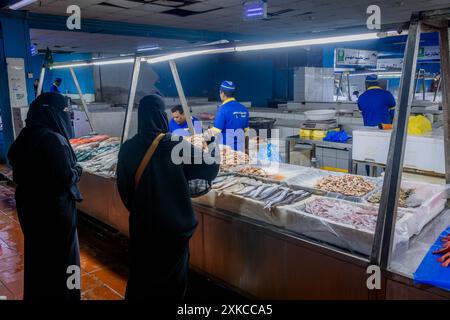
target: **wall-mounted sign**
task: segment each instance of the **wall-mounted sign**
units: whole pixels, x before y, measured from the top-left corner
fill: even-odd
[[[23,58],[10,58],[6,58],[7,68],[8,81],[10,100],[10,105],[11,109],[16,108],[27,107],[28,103],[26,81],[25,67]],[[13,125],[14,136],[16,136],[16,129]],[[14,124],[14,118],[13,121]]]
[[[375,67],[377,65],[378,51],[360,50],[356,49],[336,48],[335,55],[335,66],[371,66]]]
[[[377,62],[377,69],[396,69],[400,70],[402,68],[403,64],[403,59],[401,58],[388,58],[384,59],[378,59]]]
[[[439,60],[440,58],[440,51],[439,46],[422,46],[424,47],[420,47],[418,53],[418,60]]]

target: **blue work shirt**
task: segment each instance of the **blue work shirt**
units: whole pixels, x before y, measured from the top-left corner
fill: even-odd
[[[190,136],[190,134],[188,126],[187,121],[180,125],[172,118],[169,123],[169,131],[179,136]],[[202,132],[202,125],[198,118],[197,118],[193,116],[192,119],[193,124],[194,128],[194,132],[197,134],[201,134]]]
[[[373,86],[368,88],[364,93],[359,96],[358,101],[358,106],[362,113],[364,124],[364,126],[377,126],[380,124],[392,124],[396,103],[394,98],[392,94],[388,91],[381,88],[377,86]]]
[[[222,137],[222,144],[227,145],[227,135],[230,137],[228,145],[236,150],[243,151],[245,150],[245,133],[248,129],[249,125],[249,113],[248,109],[233,98],[231,98],[224,101],[222,105],[220,106],[216,115],[213,130],[217,133],[221,133]],[[233,138],[234,143],[230,142]]]
[[[51,84],[53,85],[50,87],[50,92],[60,93],[58,86],[54,85],[56,84]]]

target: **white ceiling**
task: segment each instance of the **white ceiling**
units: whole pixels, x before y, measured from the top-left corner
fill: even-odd
[[[154,46],[159,46],[163,48],[183,47],[193,45],[183,40],[156,39],[145,37],[140,37],[113,35],[106,34],[60,31],[37,29],[30,29],[30,35],[31,43],[36,44],[39,50],[43,50],[47,47],[53,51],[76,52],[114,53],[119,54],[134,53],[139,48],[146,48]]]
[[[401,24],[408,21],[412,11],[426,10],[450,7],[449,0],[331,0],[267,0],[269,17],[265,20],[247,21],[242,20],[242,0],[42,0],[23,9],[32,12],[64,16],[69,5],[76,4],[80,6],[82,18],[172,27],[265,36],[290,37],[298,34],[334,31],[344,28],[364,28],[367,18],[366,9],[369,4],[378,4],[381,8],[381,25]],[[31,43],[37,43],[39,49],[49,48],[55,50],[83,52],[122,53],[134,52],[137,48],[155,45],[167,48],[171,47],[193,45],[186,41],[100,34],[31,29]],[[176,16],[164,12],[175,8],[197,12],[212,10],[207,12],[184,17]],[[196,2],[183,6],[183,2]]]
[[[242,0],[76,0],[43,0],[24,8],[32,12],[59,15],[66,15],[66,10],[69,5],[76,4],[80,6],[83,18],[133,23],[215,31],[262,35],[280,35],[287,36],[299,33],[327,31],[348,27],[364,26],[367,18],[366,9],[370,4],[378,4],[381,8],[381,23],[385,25],[409,21],[410,14],[414,11],[436,9],[450,6],[449,0],[316,0],[268,0],[268,20],[249,21],[242,21]],[[199,12],[208,10],[212,11],[184,17],[175,16],[163,12],[175,8]],[[286,13],[273,16],[270,15],[287,9]],[[195,2],[197,3],[183,6],[183,2]]]

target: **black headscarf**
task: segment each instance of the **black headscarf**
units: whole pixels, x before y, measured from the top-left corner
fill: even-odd
[[[43,93],[34,100],[31,105],[27,114],[26,125],[12,145],[8,153],[8,158],[11,164],[17,167],[21,163],[27,163],[26,159],[36,154],[39,144],[40,138],[50,131],[52,131],[62,136],[66,140],[73,159],[76,159],[75,155],[68,140],[71,126],[70,116],[67,111],[67,101],[65,97],[58,93]]]
[[[165,103],[159,95],[154,94],[143,97],[140,101],[138,112],[138,123],[137,136],[146,144],[150,143],[161,133],[168,133],[168,121],[167,116],[165,112]]]
[[[26,123],[27,127],[40,128],[46,128],[58,133],[67,139],[70,139],[71,125],[70,115],[68,109],[67,99],[59,93],[49,92],[51,93],[44,93],[39,96],[33,101],[27,114]]]

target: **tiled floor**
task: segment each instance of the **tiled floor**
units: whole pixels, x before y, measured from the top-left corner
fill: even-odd
[[[127,239],[85,216],[80,215],[78,229],[80,245],[80,252],[82,275],[82,300],[118,300],[123,299],[127,278]],[[8,300],[15,299],[22,299],[23,283],[23,237],[15,209],[14,190],[10,187],[0,183],[0,296],[6,296]],[[242,297],[214,284],[198,274],[192,273],[186,298],[193,300],[231,300],[242,299]]]

